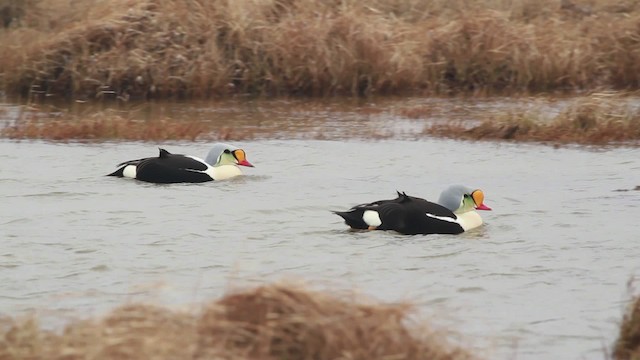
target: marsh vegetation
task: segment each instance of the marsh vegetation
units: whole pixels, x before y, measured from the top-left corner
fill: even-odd
[[[234,292],[204,306],[198,311],[178,311],[154,305],[134,304],[122,305],[101,318],[77,320],[68,325],[62,333],[42,329],[35,318],[5,320],[0,333],[0,358],[5,359],[195,359],[286,359],[333,359],[340,358],[363,359],[420,359],[453,360],[474,359],[471,353],[448,342],[449,333],[431,330],[426,323],[411,318],[412,308],[409,304],[385,304],[351,294],[329,294],[290,283],[264,285],[257,288]]]
[[[5,1],[5,28],[0,30],[2,87],[9,94],[27,97],[54,97],[72,99],[126,99],[207,98],[241,94],[264,95],[288,95],[461,94],[563,92],[598,88],[637,89],[640,82],[640,7],[636,1],[575,0],[457,1],[378,0],[372,1],[262,0],[215,1],[123,0],[69,2],[61,0],[34,0],[19,2]]]

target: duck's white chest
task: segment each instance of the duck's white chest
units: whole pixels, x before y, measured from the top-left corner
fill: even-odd
[[[222,165],[215,167],[210,167],[206,172],[215,180],[222,180],[232,178],[237,176],[242,175],[242,172],[238,166],[234,165]]]
[[[470,211],[460,214],[456,214],[458,222],[462,228],[466,231],[470,230],[479,226],[483,224],[483,221],[480,215],[475,211]]]

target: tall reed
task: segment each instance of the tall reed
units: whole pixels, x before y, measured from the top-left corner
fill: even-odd
[[[584,1],[484,0],[475,2],[461,1],[376,0],[369,2],[346,0],[194,0],[181,2],[166,0],[117,0],[72,2],[57,0],[24,1],[23,15],[0,33],[4,50],[0,55],[1,84],[7,93],[33,97],[48,96],[77,99],[205,98],[241,94],[298,95],[437,93],[470,93],[564,91],[600,87],[637,88],[640,80],[640,26],[640,12],[635,2],[598,0]]]
[[[640,360],[640,296],[636,295],[631,298],[627,306],[626,310],[620,323],[618,335],[612,350],[613,359],[618,360]],[[634,286],[634,281],[632,278],[628,283],[628,289],[630,294],[636,293]]]

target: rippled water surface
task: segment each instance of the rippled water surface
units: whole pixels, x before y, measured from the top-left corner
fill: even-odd
[[[489,359],[603,359],[614,337],[628,295],[625,283],[640,270],[640,248],[637,235],[640,210],[639,171],[639,150],[626,148],[602,150],[426,139],[416,140],[256,140],[239,142],[256,168],[245,170],[246,177],[224,182],[197,184],[155,185],[104,176],[120,161],[157,154],[157,144],[173,152],[205,156],[210,144],[204,142],[67,144],[0,140],[0,314],[13,316],[35,310],[44,316],[60,317],[97,315],[126,301],[147,300],[170,304],[191,304],[218,297],[229,287],[284,278],[299,278],[339,288],[354,288],[381,300],[414,300],[435,325],[460,332],[466,344],[484,349]],[[331,209],[345,209],[356,203],[394,197],[395,189],[434,200],[442,189],[453,182],[483,189],[492,212],[482,212],[486,226],[462,235],[403,236],[389,232],[350,232]],[[331,123],[327,132],[341,132],[339,123]]]

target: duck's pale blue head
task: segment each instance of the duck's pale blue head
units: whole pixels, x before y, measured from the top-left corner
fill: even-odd
[[[482,191],[478,189],[474,190],[470,188],[460,185],[453,185],[446,189],[442,192],[438,201],[439,204],[456,213],[462,213],[473,210],[492,210],[488,206],[484,205],[484,195]]]
[[[209,152],[205,160],[209,164],[213,166],[225,165],[229,165],[233,164],[250,167],[254,167],[246,158],[246,154],[244,150],[232,145],[224,143],[216,143]]]

